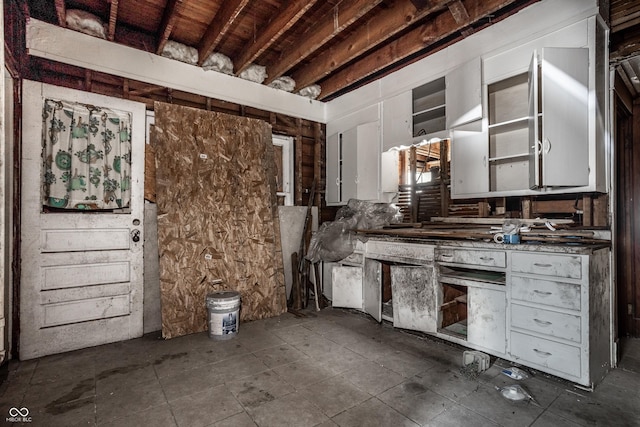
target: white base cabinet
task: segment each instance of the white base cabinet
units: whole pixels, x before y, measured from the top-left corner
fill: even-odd
[[[609,278],[609,251],[604,249],[588,255],[574,254],[515,252],[511,255],[510,288],[509,356],[513,360],[589,387],[600,381],[611,366],[611,326],[609,314],[611,309]]]
[[[389,263],[394,327],[424,332],[478,350],[566,379],[589,388],[601,381],[612,365],[612,348],[609,250],[563,246],[500,245],[491,243],[432,241],[421,243],[372,237],[346,264],[335,264],[332,273],[333,306],[355,308],[367,312],[380,322],[382,278],[381,263]]]

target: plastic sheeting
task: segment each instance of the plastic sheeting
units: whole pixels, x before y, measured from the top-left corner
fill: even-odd
[[[80,9],[68,9],[66,13],[65,21],[68,28],[93,36],[106,39],[106,33],[104,25],[100,18],[93,14]]]
[[[263,83],[267,76],[266,71],[266,67],[254,64],[251,64],[237,76],[243,79],[258,83]]]
[[[202,67],[204,70],[208,70],[215,71],[230,75],[233,75],[233,64],[230,58],[223,54],[218,52],[214,52],[203,62]]]
[[[321,88],[318,84],[314,84],[301,89],[298,93],[299,95],[307,97],[311,99],[315,99],[319,96],[321,92]]]
[[[393,204],[383,203],[376,203],[354,199],[350,199],[346,205],[338,210],[335,221],[323,223],[311,239],[308,253],[306,258],[313,263],[320,261],[335,262],[344,259],[354,251],[357,239],[355,229],[372,229],[381,228],[392,223],[401,223],[403,218],[399,208]]]
[[[166,43],[161,53],[161,56],[176,60],[187,63],[195,66],[198,62],[198,53],[197,49],[175,41],[170,40],[166,42]]]
[[[276,79],[267,86],[288,92],[292,92],[295,87],[295,80],[288,76],[283,76]]]

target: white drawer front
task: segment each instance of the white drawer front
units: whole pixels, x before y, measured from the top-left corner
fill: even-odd
[[[433,261],[434,257],[434,247],[429,245],[392,242],[368,241],[366,247],[367,256],[371,258],[400,258],[406,260],[429,261]]]
[[[543,280],[516,276],[511,276],[511,295],[514,300],[518,300],[542,304],[579,311],[581,308],[581,286],[578,284],[574,284]]]
[[[506,253],[502,251],[476,250],[463,250],[455,248],[439,248],[436,254],[436,260],[443,262],[484,266],[491,267],[506,267]]]
[[[577,343],[581,343],[581,318],[578,316],[555,312],[516,304],[512,304],[511,309],[511,323],[512,327],[520,328],[552,336],[569,340]]]
[[[538,253],[524,253],[514,252],[512,255],[512,262],[511,271],[517,272],[548,276],[562,277],[566,278],[581,279],[582,275],[581,266],[581,257],[579,256]]]
[[[511,332],[510,337],[510,352],[513,357],[524,360],[530,363],[544,368],[548,368],[571,375],[575,377],[580,377],[581,373],[581,357],[580,348],[547,340],[516,332]]]

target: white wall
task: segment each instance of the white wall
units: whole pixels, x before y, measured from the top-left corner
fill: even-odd
[[[270,111],[319,122],[325,122],[325,103],[214,71],[206,71],[200,67],[184,63],[157,55],[49,24],[31,18],[27,23],[27,46],[30,55],[46,58],[64,63],[188,92]]]

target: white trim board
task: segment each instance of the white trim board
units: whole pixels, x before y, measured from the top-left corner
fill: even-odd
[[[206,71],[199,67],[115,43],[33,19],[27,21],[27,31],[26,40],[28,52],[31,55],[114,75],[120,76],[235,103],[318,122],[325,123],[325,103],[214,71]]]

